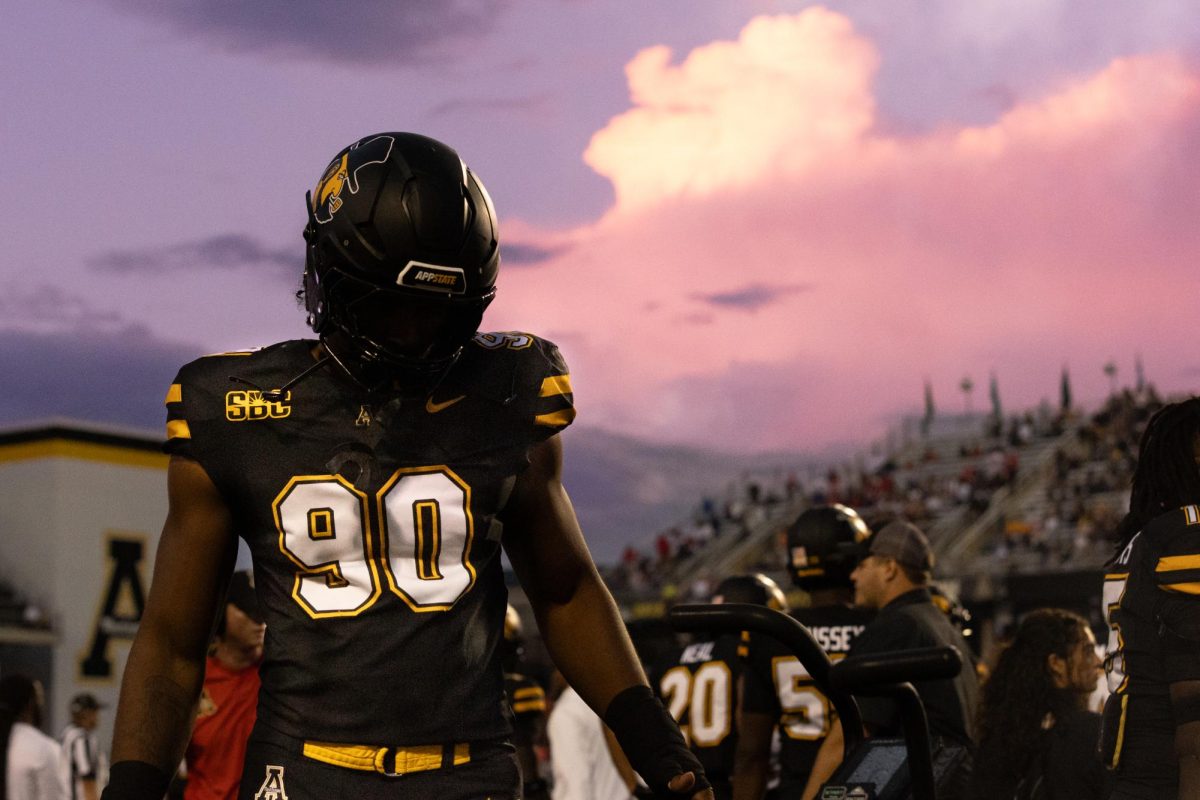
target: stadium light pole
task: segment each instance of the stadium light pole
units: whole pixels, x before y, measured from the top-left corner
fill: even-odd
[[[970,376],[964,376],[960,383],[960,388],[964,395],[964,404],[966,416],[969,416],[972,412],[972,404],[971,399],[974,386],[974,383]]]

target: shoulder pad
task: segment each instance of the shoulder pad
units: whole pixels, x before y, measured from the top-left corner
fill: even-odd
[[[1179,594],[1200,595],[1200,509],[1195,505],[1189,505],[1163,514],[1147,525],[1141,538],[1154,548],[1154,569],[1157,585],[1164,591]]]
[[[191,432],[189,423],[211,418],[213,414],[227,414],[231,395],[244,394],[250,403],[263,403],[262,390],[278,387],[283,376],[302,365],[313,342],[296,340],[283,342],[263,348],[225,352],[203,356],[181,367],[166,394],[165,402],[167,414],[165,453],[193,457],[190,446]]]
[[[479,391],[484,395],[509,407],[532,427],[539,438],[545,438],[566,428],[576,417],[570,372],[557,347],[551,342],[528,333],[508,331],[477,334],[467,348],[460,365],[447,379],[447,383],[455,383]]]

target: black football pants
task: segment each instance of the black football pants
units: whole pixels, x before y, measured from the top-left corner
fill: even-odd
[[[307,758],[302,754],[303,742],[279,735],[260,724],[255,728],[248,743],[238,800],[399,800],[517,800],[521,795],[520,771],[513,747],[506,745],[488,747],[482,755],[463,765],[412,773],[397,777],[340,767]]]

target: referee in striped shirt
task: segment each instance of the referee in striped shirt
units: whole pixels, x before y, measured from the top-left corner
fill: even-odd
[[[70,705],[72,722],[64,730],[60,738],[63,750],[62,762],[65,780],[71,800],[98,800],[107,774],[107,759],[100,750],[95,732],[98,722],[99,710],[104,707],[91,693],[81,693],[74,697]]]

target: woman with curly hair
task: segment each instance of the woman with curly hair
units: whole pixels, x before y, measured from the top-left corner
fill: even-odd
[[[1101,662],[1095,651],[1095,639],[1086,621],[1075,613],[1060,609],[1044,609],[1031,612],[1022,620],[1011,643],[1002,652],[984,688],[979,717],[980,741],[975,763],[972,797],[976,800],[1010,800],[1029,797],[1089,800],[1106,796],[1107,776],[1096,751],[1100,717],[1087,709],[1087,701],[1101,674]]]

